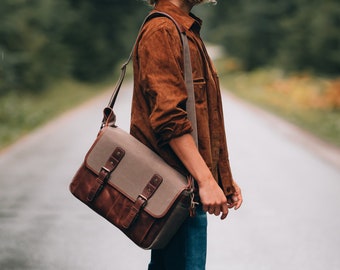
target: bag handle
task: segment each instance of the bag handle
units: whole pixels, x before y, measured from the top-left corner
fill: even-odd
[[[162,12],[154,11],[147,16],[144,20],[140,28],[139,32],[132,50],[127,60],[121,67],[121,73],[119,78],[115,86],[114,90],[107,107],[104,110],[104,116],[102,122],[101,129],[105,126],[115,126],[115,122],[116,118],[113,109],[115,103],[125,76],[127,66],[131,60],[133,53],[135,47],[138,41],[141,34],[141,31],[145,23],[149,20],[156,17],[164,16],[172,20],[176,26],[180,34],[181,39],[183,47],[184,71],[184,75],[185,83],[188,95],[187,104],[186,102],[188,118],[191,123],[193,130],[192,134],[197,146],[198,144],[197,125],[195,105],[194,87],[193,83],[192,70],[188,40],[184,27],[176,22],[169,14]]]

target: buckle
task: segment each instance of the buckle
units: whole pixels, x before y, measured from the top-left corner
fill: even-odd
[[[104,173],[102,174],[106,174],[105,175],[103,179],[103,182],[106,183],[110,177],[111,171],[104,166],[102,166],[100,171],[99,174]]]
[[[137,201],[139,199],[143,201],[142,205],[141,206],[141,207],[145,207],[145,206],[147,203],[148,199],[144,196],[141,194],[139,194],[137,198]]]
[[[111,171],[104,166],[102,166],[100,172],[103,171],[107,173],[111,173],[109,172]]]

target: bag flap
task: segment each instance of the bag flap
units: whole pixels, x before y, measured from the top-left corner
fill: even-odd
[[[188,182],[187,178],[165,163],[165,161],[155,153],[124,130],[117,127],[104,127],[97,139],[85,157],[85,164],[91,171],[98,175],[101,168],[106,162],[116,147],[124,148],[125,155],[118,165],[114,170],[111,175],[108,183],[134,202],[143,190],[152,177],[157,174],[164,178],[158,189],[148,201],[144,210],[154,217],[159,218],[164,216],[168,211],[174,202],[183,191],[188,188]]]

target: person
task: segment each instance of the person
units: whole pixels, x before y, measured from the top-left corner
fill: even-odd
[[[183,64],[182,45],[179,33],[175,25],[170,19],[163,16],[150,19],[144,26],[135,47],[133,55],[134,89],[132,103],[130,133],[135,137],[161,156],[166,162],[185,175],[191,174],[197,184],[199,204],[194,217],[189,217],[170,242],[165,248],[151,251],[151,259],[148,270],[198,270],[205,269],[206,261],[207,237],[207,213],[226,218],[230,208],[238,209],[241,205],[243,200],[239,186],[233,179],[229,163],[223,116],[220,90],[217,74],[200,36],[201,20],[191,13],[191,9],[196,5],[208,1],[200,0],[148,0],[149,4],[153,5],[154,10],[167,13],[185,28],[189,43],[194,86],[198,139],[198,148],[192,136],[192,126],[187,117],[186,106],[187,94],[183,72]]]

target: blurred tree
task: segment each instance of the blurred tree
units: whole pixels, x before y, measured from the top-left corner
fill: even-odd
[[[50,79],[55,76],[66,73],[64,58],[62,54],[67,54],[67,50],[63,44],[58,41],[60,34],[63,30],[62,26],[66,25],[67,14],[68,8],[64,1],[42,0],[33,0],[27,1],[19,0],[15,1],[7,0],[2,0],[0,12],[0,51],[1,55],[0,66],[0,93],[12,89],[38,90],[43,88]],[[60,17],[55,13],[55,9],[64,14],[65,18]]]
[[[0,17],[0,94],[15,89],[30,91],[37,91],[43,89],[50,80],[68,76],[73,76],[78,79],[90,81],[101,80],[110,73],[121,57],[127,57],[127,52],[131,49],[133,40],[143,17],[149,8],[138,0],[126,0],[122,1],[112,0],[18,0],[1,0]]]
[[[211,14],[211,20],[208,27],[212,29],[208,37],[223,44],[229,54],[240,59],[245,69],[250,70],[259,66],[271,63],[276,54],[278,46],[281,40],[282,29],[279,22],[283,15],[290,9],[290,5],[289,1],[269,0],[256,0],[258,1],[245,0],[241,1],[237,0],[230,0],[228,1],[219,1],[215,10],[216,14]]]
[[[117,62],[124,55],[132,48],[131,33],[137,33],[138,23],[140,23],[146,11],[141,8],[136,7],[139,2],[133,1],[119,1],[99,0],[95,1],[89,0],[69,0],[77,18],[65,34],[65,42],[68,43],[74,53],[73,58],[74,63],[73,68],[73,73],[76,78],[89,81],[101,79],[109,74]]]
[[[340,70],[340,2],[336,0],[325,0],[327,1],[318,0],[310,1],[302,0],[295,1],[293,12],[281,21],[284,30],[283,35],[283,42],[279,45],[278,63],[291,70],[310,70],[318,73],[329,74],[339,74]]]
[[[131,49],[140,24],[149,7],[141,0],[1,0],[0,7],[0,94],[15,89],[35,91],[42,89],[52,80],[68,76],[87,81],[101,80],[110,74],[119,61],[126,58]],[[220,0],[215,7],[202,6],[196,10],[205,18],[203,32],[205,39],[223,44],[229,54],[240,59],[245,69],[250,70],[265,65],[279,65],[288,70],[311,70],[319,73],[332,74],[339,74],[340,60],[340,0],[288,0],[284,1],[274,0]]]
[[[336,0],[288,0],[284,1],[272,0],[228,0],[220,2],[208,12],[208,24],[206,34],[208,39],[223,44],[229,54],[240,59],[245,69],[250,70],[265,65],[278,65],[288,70],[309,70],[326,74],[339,74],[340,68],[340,1]]]

